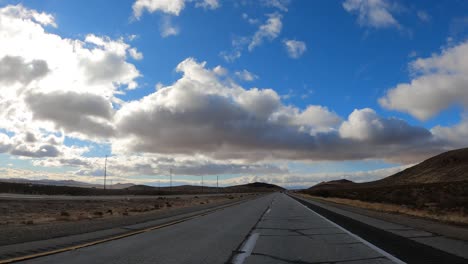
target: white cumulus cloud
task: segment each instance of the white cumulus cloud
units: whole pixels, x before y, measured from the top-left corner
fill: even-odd
[[[160,27],[160,33],[162,37],[176,36],[177,35],[180,33],[180,29],[178,26],[174,25],[170,16],[164,16],[163,15],[162,20]]]
[[[396,27],[400,27],[399,23],[394,17],[392,13],[394,6],[387,0],[345,0],[343,3],[343,7],[347,12],[358,15],[358,21],[359,25],[366,27],[381,28]]]
[[[83,40],[66,38],[48,32],[47,26],[57,26],[52,15],[28,9],[21,5],[10,5],[0,9],[0,128],[9,132],[10,144],[8,150],[11,154],[34,157],[67,155],[68,149],[59,140],[52,144],[44,139],[51,135],[76,137],[84,139],[98,139],[107,140],[108,136],[113,134],[113,120],[114,105],[121,102],[115,95],[123,93],[125,89],[133,89],[137,87],[136,79],[141,75],[134,65],[128,62],[127,58],[141,59],[143,55],[135,48],[124,42],[122,38],[117,39],[89,34]],[[22,137],[26,132],[30,135],[34,134],[36,139],[43,138],[44,140],[30,140],[35,137]]]
[[[197,0],[193,1],[187,0],[136,0],[132,6],[133,12],[134,17],[138,19],[142,16],[143,12],[146,11],[150,13],[153,13],[158,11],[169,15],[173,15],[178,16],[185,7],[187,2],[195,2],[195,7],[201,7],[207,9],[214,9],[219,8],[220,4],[218,0]]]
[[[284,40],[283,43],[284,44],[289,56],[296,59],[302,56],[307,49],[306,44],[306,43],[302,41],[292,40]]]
[[[453,47],[445,49],[439,54],[435,54],[431,57],[427,58],[419,58],[410,63],[410,67],[414,76],[410,83],[402,83],[387,91],[386,95],[379,99],[380,104],[387,109],[396,110],[406,112],[416,117],[421,120],[426,120],[434,116],[443,110],[453,105],[460,105],[468,108],[468,40]]]
[[[278,37],[282,29],[282,15],[278,13],[273,13],[268,15],[267,21],[259,27],[259,28],[253,36],[248,46],[248,50],[251,51],[258,46],[259,46],[266,40],[270,41]]]
[[[141,17],[144,11],[151,13],[158,11],[169,14],[178,16],[180,12],[184,9],[185,5],[185,0],[136,0],[132,6],[134,15],[137,19]]]
[[[286,12],[288,11],[288,5],[289,5],[291,1],[289,0],[261,0],[261,2],[264,6],[276,8],[281,11]]]
[[[404,143],[405,141],[410,143],[419,140],[417,139],[431,138],[432,134],[424,128],[412,126],[400,119],[392,118],[383,118],[377,115],[375,111],[366,107],[365,109],[355,110],[349,115],[348,120],[341,125],[339,130],[340,134],[343,138],[350,138],[362,141],[373,142],[378,144],[397,143]]]
[[[241,80],[246,81],[253,81],[259,78],[258,77],[258,76],[244,69],[245,70],[235,72],[236,77]]]
[[[115,129],[119,134],[112,147],[115,153],[152,153],[174,155],[203,155],[215,160],[246,160],[250,162],[261,160],[290,159],[333,160],[372,158],[380,158],[405,162],[413,162],[415,158],[424,157],[441,149],[441,143],[436,141],[430,131],[424,128],[412,126],[399,119],[379,117],[373,109],[356,110],[344,121],[337,115],[323,106],[311,105],[302,110],[295,107],[282,104],[280,96],[273,90],[254,88],[246,89],[231,81],[222,79],[216,66],[213,70],[208,69],[205,62],[199,62],[189,57],[175,68],[184,75],[173,84],[163,87],[139,100],[124,103],[115,115]],[[405,154],[399,153],[404,149]]]

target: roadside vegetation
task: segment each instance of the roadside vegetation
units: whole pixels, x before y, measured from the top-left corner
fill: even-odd
[[[468,181],[422,184],[414,184],[378,187],[366,186],[330,189],[314,188],[302,191],[303,194],[327,201],[378,211],[403,214],[420,217],[451,223],[468,225]]]
[[[224,194],[226,195],[204,196],[173,196],[167,197],[141,198],[135,199],[124,197],[121,199],[110,199],[106,200],[100,199],[72,200],[74,199],[60,200],[2,200],[0,206],[0,231],[6,228],[24,225],[31,225],[64,222],[90,220],[108,218],[124,217],[145,214],[152,214],[164,211],[188,207],[195,207],[206,204],[215,204],[244,198],[255,194]]]

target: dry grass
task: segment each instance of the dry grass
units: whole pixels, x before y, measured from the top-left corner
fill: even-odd
[[[382,212],[391,213],[402,214],[406,215],[419,217],[449,223],[468,225],[468,215],[464,214],[463,211],[443,212],[435,212],[430,210],[416,209],[409,208],[405,206],[385,203],[381,203],[367,202],[359,200],[340,198],[333,198],[329,197],[327,198],[305,194],[299,194],[305,198],[311,198],[317,200],[321,200],[365,209]]]
[[[24,200],[20,201],[12,200],[0,200],[0,229],[8,226],[31,225],[61,222],[77,221],[121,217],[158,212],[186,207],[194,207],[203,204],[219,203],[230,200],[241,199],[244,195],[237,194],[203,197],[160,197],[140,199],[128,199],[124,198],[116,200],[55,200]]]

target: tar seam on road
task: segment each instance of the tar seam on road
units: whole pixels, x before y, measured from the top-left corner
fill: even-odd
[[[380,248],[367,241],[353,233],[347,230],[341,226],[335,223],[316,212],[303,204],[298,202],[297,200],[293,199],[294,200],[310,211],[329,223],[343,231],[351,236],[361,242],[375,251],[376,251],[387,258],[395,263],[400,264],[405,264],[407,263],[403,261],[394,256]]]
[[[397,257],[403,261],[409,263],[434,264],[446,263],[455,264],[468,264],[468,259],[452,254],[446,252],[404,237],[397,235],[385,230],[375,227],[352,218],[332,211],[317,205],[311,203],[306,200],[293,196],[289,196],[291,197],[311,210],[336,224],[357,235],[376,246],[384,250],[390,254]]]
[[[261,215],[248,234],[241,244],[238,246],[237,250],[233,251],[233,253],[227,263],[234,264],[240,264],[244,263],[245,259],[250,256],[252,252],[259,237],[259,232],[255,232],[256,228],[265,215],[269,213],[271,210],[272,205],[275,199],[274,197],[268,206]]]
[[[199,214],[176,220],[171,222],[131,232],[102,239],[96,240],[91,242],[80,244],[73,246],[61,248],[49,251],[41,252],[33,254],[12,258],[8,259],[0,260],[0,264],[5,264],[37,258],[69,251],[91,246],[131,236],[170,226],[190,220],[196,218],[204,216],[224,209],[233,206],[252,200],[253,199],[247,199],[226,205],[210,210],[204,212]],[[256,199],[261,197],[256,197]]]

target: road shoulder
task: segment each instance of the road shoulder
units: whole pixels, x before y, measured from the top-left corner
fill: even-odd
[[[382,214],[380,215],[388,215],[377,217],[378,212],[371,212],[367,210],[359,208],[349,208],[347,207],[308,198],[308,199],[298,196],[294,196],[295,198],[306,202],[320,209],[328,211],[337,214],[364,224],[376,229],[384,231],[402,238],[410,240],[453,255],[468,259],[468,242],[465,240],[453,238],[419,228],[417,220],[426,221],[421,219],[403,220],[403,216],[399,217],[399,221],[390,221],[388,220],[397,218],[393,216],[389,217],[388,214]],[[421,225],[429,229],[431,225],[427,224]],[[442,228],[438,225],[438,231]],[[466,230],[461,231],[466,232]]]

